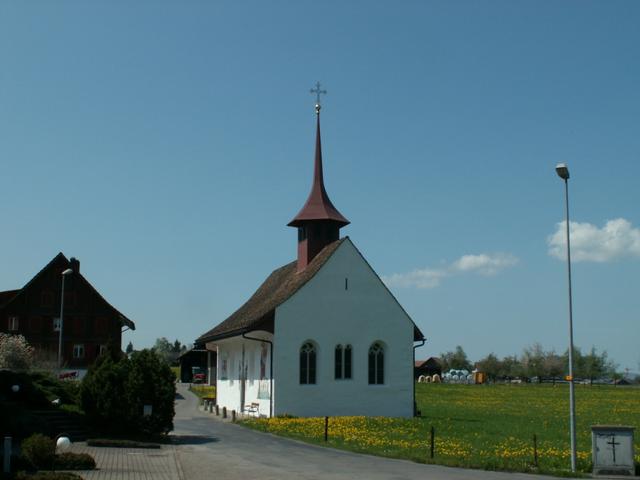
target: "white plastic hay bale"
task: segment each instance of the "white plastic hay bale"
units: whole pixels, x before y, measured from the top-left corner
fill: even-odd
[[[432,382],[435,383],[441,383],[441,379],[440,375],[436,374],[434,374],[432,378]]]

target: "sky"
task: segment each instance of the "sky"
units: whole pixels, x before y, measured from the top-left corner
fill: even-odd
[[[322,137],[326,187],[334,204],[352,223],[341,232],[350,237],[428,338],[416,356],[423,359],[462,346],[473,361],[493,352],[500,356],[517,354],[537,342],[560,353],[568,347],[568,304],[564,230],[564,185],[553,169],[559,161],[569,164],[575,344],[604,351],[623,369],[640,372],[640,296],[637,289],[640,270],[640,61],[640,3],[635,1],[348,2],[78,1],[6,1],[0,2],[0,229],[0,290],[20,288],[60,251],[81,260],[81,271],[108,300],[136,323],[137,329],[123,336],[137,348],[151,346],[158,336],[189,343],[227,317],[247,299],[272,270],[296,258],[297,234],[286,225],[304,204],[311,184],[315,128],[314,97],[309,91],[319,80],[328,93],[322,100]]]

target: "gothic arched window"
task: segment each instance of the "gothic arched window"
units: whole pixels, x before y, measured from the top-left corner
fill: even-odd
[[[376,342],[369,348],[368,359],[368,370],[369,384],[384,384],[384,348],[380,342]]]
[[[300,384],[316,384],[316,348],[312,342],[305,342],[300,349]]]
[[[339,344],[335,349],[335,379],[352,379],[352,349],[351,345],[347,345],[343,346]]]

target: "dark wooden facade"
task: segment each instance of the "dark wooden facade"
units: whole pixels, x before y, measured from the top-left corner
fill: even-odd
[[[123,329],[135,329],[135,324],[106,301],[80,272],[80,262],[73,258],[69,260],[60,252],[56,257],[28,282],[22,289],[4,292],[0,292],[0,332],[23,335],[34,348],[38,358],[54,361],[57,359],[59,333],[57,327],[60,314],[62,272],[70,268],[74,271],[65,277],[62,347],[63,366],[67,368],[86,368],[102,353],[106,350],[108,345],[120,350]]]
[[[442,375],[442,367],[439,359],[435,357],[430,357],[426,360],[415,361],[414,374],[416,380],[422,375],[427,376],[432,376],[435,374]]]

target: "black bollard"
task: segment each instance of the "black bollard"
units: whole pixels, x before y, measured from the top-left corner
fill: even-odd
[[[328,440],[328,425],[329,417],[327,416],[325,416],[324,421],[324,441],[327,442]]]
[[[223,407],[222,412],[222,417],[223,419],[227,418],[227,412],[226,407]]]
[[[431,426],[430,431],[430,458],[432,459],[434,458],[435,450],[435,433],[434,428],[435,427]]]

